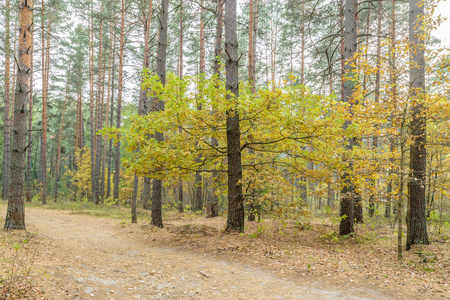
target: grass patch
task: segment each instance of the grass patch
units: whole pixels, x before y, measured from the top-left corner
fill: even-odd
[[[34,202],[25,204],[30,207],[35,207],[45,209],[49,209],[69,211],[70,213],[75,214],[85,215],[115,219],[123,220],[124,219],[131,219],[131,209],[125,205],[102,204],[96,205],[90,202],[86,202],[62,201],[55,203],[51,202],[46,205],[42,205],[41,202]],[[137,211],[138,219],[146,219],[150,220],[150,212],[143,209],[138,209]]]

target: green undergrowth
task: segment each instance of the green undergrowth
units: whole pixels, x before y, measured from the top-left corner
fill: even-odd
[[[31,203],[27,203],[27,207],[35,207],[44,209],[48,209],[61,210],[68,211],[73,214],[79,214],[100,217],[123,220],[124,219],[130,219],[130,209],[128,205],[113,205],[109,203],[103,203],[97,205],[91,202],[81,201],[60,201],[56,203],[50,200],[46,205],[42,205],[39,201],[34,201]],[[138,219],[149,219],[150,212],[142,209],[137,209]]]

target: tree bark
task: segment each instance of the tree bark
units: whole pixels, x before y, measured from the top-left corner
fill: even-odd
[[[121,0],[121,28],[119,44],[119,71],[118,94],[117,112],[116,119],[116,128],[120,130],[121,124],[121,113],[122,105],[123,83],[123,67],[124,51],[125,21],[125,0]],[[113,196],[115,201],[119,199],[119,193],[120,171],[120,140],[116,144],[115,161],[114,186]]]
[[[341,100],[344,101],[344,72],[345,72],[344,68],[345,64],[344,59],[344,51],[345,47],[344,38],[344,0],[339,0],[339,14],[340,18],[339,20],[340,30],[341,28],[340,33],[342,36],[340,43],[340,51],[341,57],[340,61],[341,79],[340,84],[341,82]]]
[[[33,178],[31,165],[32,157],[32,146],[31,148],[32,140],[32,119],[33,97],[33,55],[31,55],[30,60],[31,69],[30,72],[30,77],[28,110],[28,143],[27,154],[27,160],[26,193],[26,201],[31,203],[32,199],[32,182]],[[32,34],[30,44],[31,46],[30,51],[32,54],[34,50],[33,43],[33,36]],[[34,27],[32,24],[31,31],[33,31]]]
[[[183,0],[180,0],[180,36],[179,51],[178,72],[179,77],[182,78],[183,76],[183,53],[184,55],[183,46],[184,30],[183,25],[184,27],[183,4]],[[183,200],[183,183],[182,179],[179,179],[178,184],[178,204],[177,206],[178,212],[182,213],[184,211]],[[179,132],[181,135],[182,130],[183,129],[179,128]]]
[[[27,129],[27,115],[28,111],[27,107],[30,77],[31,73],[31,58],[32,54],[29,50],[31,49],[32,33],[31,29],[33,17],[33,0],[21,0],[19,6],[19,36],[17,65],[18,69],[17,76],[17,83],[15,93],[14,114],[13,127],[13,140],[11,167],[10,196],[8,200],[7,214],[4,227],[6,230],[17,229],[25,230],[25,214],[24,201],[25,195],[24,191],[25,183],[25,168]]]
[[[354,102],[353,95],[355,88],[355,82],[353,79],[353,68],[350,63],[356,51],[357,43],[357,25],[356,20],[357,4],[357,0],[346,0],[344,14],[344,41],[345,45],[344,50],[344,59],[345,63],[344,68],[344,76],[352,79],[344,80],[343,98],[345,102],[350,103],[349,110],[350,115],[353,115],[352,109],[353,111]],[[353,169],[353,162],[347,158],[344,159],[347,160],[347,167],[342,176],[341,190],[340,217],[341,217],[339,235],[347,235],[354,232],[355,208],[355,204],[359,202],[360,196],[357,192],[355,186],[351,180],[351,172]],[[349,137],[345,146],[347,153],[351,152],[356,142],[355,137]],[[344,123],[343,128],[345,130],[351,125],[351,121],[347,118]]]
[[[10,179],[11,150],[10,139],[10,0],[6,0],[5,7],[5,18],[6,22],[5,27],[5,46],[4,44],[5,52],[5,84],[4,89],[5,93],[4,102],[4,138],[3,161],[2,184],[2,198],[7,201],[9,197]]]
[[[110,113],[109,126],[113,127],[114,119],[114,104],[115,82],[115,71],[116,63],[115,65],[116,59],[115,61],[116,45],[116,39],[114,34],[110,37],[113,39],[112,54],[112,73],[111,92],[110,97],[111,101],[110,108]],[[109,142],[108,156],[107,154],[108,164],[107,187],[106,198],[109,198],[111,193],[111,180],[112,166],[111,162],[112,158],[112,154],[113,150],[112,151],[113,142],[111,139]]]
[[[204,10],[203,6],[204,2],[202,0],[201,4],[200,15],[200,35],[199,39],[200,45],[200,57],[199,72],[199,76],[200,80],[203,80],[205,73],[205,48],[204,25]],[[202,194],[202,176],[201,172],[197,171],[196,170],[194,180],[194,187],[195,193],[194,200],[193,211],[202,211],[203,207]],[[197,110],[203,109],[201,103],[197,103]],[[201,155],[197,159],[197,163],[201,163]]]
[[[94,187],[95,167],[95,131],[94,108],[94,104],[95,106],[94,99],[94,31],[93,26],[94,28],[93,21],[93,3],[91,3],[90,11],[89,24],[89,69],[90,77],[89,81],[90,107],[90,143],[91,165],[91,172],[92,188]],[[92,189],[92,196],[94,196],[95,191]]]
[[[45,46],[45,10],[44,1],[42,1],[41,10],[41,42],[42,48],[41,57],[42,79],[42,132],[40,164],[39,163],[41,198],[42,204],[46,204],[47,167],[47,87],[46,80],[48,79],[48,75],[47,75],[49,71],[47,67],[46,52],[50,50]],[[50,37],[48,32],[47,37],[49,42]],[[49,31],[50,26],[48,26],[46,31]]]
[[[396,0],[394,0],[392,4],[392,19],[390,49],[389,53],[390,62],[389,75],[390,79],[392,103],[396,103],[397,93],[397,80],[396,57]],[[388,184],[387,191],[389,199],[385,212],[385,216],[390,216],[390,210],[392,195],[391,197],[392,189],[392,179],[390,179]],[[390,143],[390,152],[393,153],[395,149],[395,138],[391,136]],[[398,212],[398,206],[394,206],[394,213]],[[389,162],[393,165],[395,159],[391,158]],[[392,173],[392,169],[389,171]]]
[[[144,21],[144,47],[143,68],[149,68],[150,48],[150,37],[152,13],[153,12],[152,8],[153,0],[150,0],[146,17],[144,14],[145,23]],[[145,209],[150,207],[151,180],[148,176],[144,176],[143,184],[142,199],[143,204]],[[149,99],[145,90],[141,88],[140,94],[141,104],[141,114],[146,115],[149,113],[150,107]]]
[[[214,60],[214,67],[213,71],[215,77],[216,75],[220,80],[220,59],[222,47],[223,18],[223,10],[224,0],[217,0],[217,16],[214,52],[215,57]],[[206,217],[218,217],[218,209],[219,199],[218,194],[217,187],[219,180],[219,175],[218,171],[214,169],[212,172],[212,185],[211,198],[207,200],[206,209]],[[211,138],[211,143],[212,147],[218,147],[218,141],[213,135]],[[211,114],[215,113],[214,107]]]
[[[137,217],[136,202],[138,190],[139,180],[139,179],[135,174],[133,182],[133,190],[131,202],[131,215],[132,223],[137,223]]]
[[[300,79],[301,80],[300,82],[303,86],[305,83],[304,69],[305,61],[305,20],[304,22],[305,16],[305,12],[304,1],[302,1],[302,13],[301,32],[301,57],[300,68],[301,72]]]
[[[411,48],[410,65],[410,83],[411,87],[409,93],[412,100],[412,112],[411,129],[412,141],[410,149],[410,176],[408,182],[409,205],[407,225],[408,233],[406,250],[409,250],[413,244],[429,244],[427,229],[425,188],[427,151],[426,150],[426,118],[424,106],[422,102],[425,95],[425,46],[422,35],[424,30],[422,26],[424,14],[424,8],[423,1],[419,0],[409,0],[409,40]]]
[[[112,74],[112,64],[113,56],[112,58],[113,49],[112,51],[113,45],[113,24],[111,21],[110,26],[110,32],[109,36],[110,40],[108,55],[108,80],[106,98],[107,96],[107,101],[105,109],[105,126],[109,126],[109,113],[111,102],[111,96],[110,92],[111,88]],[[110,179],[105,177],[111,175],[107,170],[107,158],[109,160],[109,154],[110,154],[108,146],[108,138],[105,134],[103,144],[102,168],[101,173],[101,192],[102,200],[105,196],[105,179],[107,183],[107,185],[110,184]],[[108,189],[111,187],[107,186],[106,197],[109,197]]]
[[[226,231],[233,231],[244,232],[244,199],[242,189],[242,170],[241,157],[240,134],[240,124],[239,113],[237,107],[237,103],[239,95],[238,62],[238,51],[237,28],[236,16],[237,4],[236,0],[227,0],[225,4],[225,52],[227,53],[226,66],[226,89],[231,92],[233,96],[227,95],[228,100],[235,102],[235,108],[227,110],[226,117],[227,153],[228,163],[228,214],[226,227]]]
[[[161,0],[158,46],[157,53],[157,72],[161,84],[165,85],[166,77],[166,61],[167,39],[168,15],[169,0]],[[162,218],[162,180],[158,179],[153,179],[152,202],[151,223],[155,226],[162,228],[163,227]],[[160,99],[155,99],[156,104],[155,111],[163,111],[165,107],[164,101]],[[160,132],[155,132],[155,139],[159,142],[164,142],[164,134]]]
[[[143,3],[143,11],[144,42],[143,68],[144,69],[148,68],[149,48],[149,38],[151,18],[152,8],[152,0],[150,0],[149,5],[149,9],[147,15],[145,13],[145,0]],[[134,179],[131,206],[132,222],[136,223],[137,221],[136,209],[137,197],[139,185],[139,180],[138,176],[134,173]],[[140,95],[138,109],[138,115],[142,116],[148,114],[148,100],[146,92],[141,85],[140,91]],[[148,202],[149,195],[144,187],[142,194],[143,202],[146,203]],[[145,181],[144,179],[144,184],[150,184],[150,181]],[[143,81],[143,78],[140,80]],[[144,208],[146,205],[144,204]]]
[[[381,67],[381,47],[382,11],[382,2],[379,2],[378,4],[377,21],[378,19],[377,34],[377,44],[376,69],[375,92],[375,100],[376,106],[379,102],[380,91]],[[375,214],[375,199],[376,189],[377,189],[375,180],[371,179],[370,183],[371,187],[371,191],[369,197],[369,208],[368,215],[371,217]],[[368,15],[367,20],[367,24],[366,31],[367,29],[366,48],[366,54],[368,50],[368,38],[370,30],[370,15]],[[377,152],[378,144],[378,136],[374,134],[373,138],[372,150]],[[364,94],[366,90],[367,78],[367,72],[364,72],[363,92]],[[367,53],[365,59],[367,64]],[[379,127],[377,123],[376,128]]]
[[[99,39],[98,68],[97,82],[96,109],[96,113],[95,138],[95,164],[91,167],[94,169],[92,181],[92,191],[93,201],[96,205],[100,203],[100,182],[101,168],[102,136],[96,133],[102,128],[103,100],[103,76],[102,78],[103,70],[103,62],[102,64],[103,56],[103,16],[102,18],[103,10],[103,1],[101,5],[100,16]]]
[[[65,115],[66,107],[68,96],[69,79],[71,68],[71,62],[69,62],[68,72],[67,74],[66,85],[65,98],[64,105],[62,113],[60,129],[57,148],[56,157],[55,181],[54,188],[54,199],[55,203],[57,202],[58,192],[59,171],[60,167],[61,148],[62,136],[63,132]]]
[[[251,86],[251,90],[252,94],[256,93],[255,68],[256,41],[256,21],[257,1],[250,0],[249,5],[249,24],[248,59],[248,79]],[[257,212],[255,203],[256,195],[254,184],[254,179],[248,184],[251,185],[250,192],[250,199],[247,201],[248,205],[248,221],[255,221]],[[249,149],[249,153],[252,158],[252,162],[255,163],[254,154],[255,154],[253,149]]]

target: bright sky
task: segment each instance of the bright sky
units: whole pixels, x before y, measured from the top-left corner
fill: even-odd
[[[439,38],[442,42],[441,46],[450,47],[450,0],[445,1],[441,0],[438,4],[436,11],[437,14],[441,14],[441,16],[447,18],[447,20],[443,22],[439,28],[434,32],[434,35]]]

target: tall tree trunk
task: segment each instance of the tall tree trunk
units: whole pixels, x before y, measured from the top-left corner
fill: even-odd
[[[122,105],[123,83],[123,67],[124,53],[125,23],[125,0],[121,0],[121,26],[119,46],[120,47],[119,54],[119,71],[118,94],[117,112],[116,119],[116,128],[120,130],[121,124],[121,113]],[[119,193],[120,171],[120,140],[116,144],[115,161],[114,186],[113,196],[115,201],[119,199]]]
[[[116,48],[116,39],[114,34],[110,37],[113,39],[112,54],[112,69],[111,92],[110,97],[111,101],[110,108],[110,113],[109,126],[113,127],[114,119],[114,104],[115,82],[115,70],[116,66],[115,62],[116,62],[115,58]],[[113,149],[112,151],[113,142],[111,139],[109,142],[108,156],[107,154],[108,164],[107,187],[106,198],[109,198],[111,193],[111,181],[112,165],[111,160],[112,162],[112,155]]]
[[[156,69],[160,82],[165,86],[166,74],[165,70],[166,66],[167,34],[168,24],[168,10],[169,2],[165,0],[162,0],[160,6],[160,10],[158,32],[158,39],[157,56]],[[162,227],[162,205],[164,190],[162,184],[162,180],[153,179],[152,198],[152,219],[151,223],[156,226]],[[161,111],[165,109],[165,103],[161,100],[154,97],[152,101],[153,105],[152,111]],[[162,142],[164,139],[164,134],[160,132],[157,132],[154,137],[158,142]]]
[[[200,35],[199,40],[200,46],[199,44],[200,54],[200,64],[199,71],[200,75],[204,75],[205,69],[205,30],[204,25],[205,27],[204,16],[204,10],[203,6],[205,1],[201,1],[200,18]]]
[[[10,121],[10,125],[12,120],[14,119],[14,109],[15,93],[16,79],[15,81],[16,75],[16,69],[14,66],[13,70],[13,74],[12,78],[14,78],[13,82],[12,83],[12,94],[10,98],[10,106],[11,110]],[[14,39],[13,46],[14,50],[13,53],[13,57],[17,57],[17,38],[18,40],[17,34],[18,30],[17,29],[17,22],[14,22]]]
[[[99,41],[98,67],[97,84],[96,107],[96,113],[95,138],[95,164],[91,167],[94,169],[92,181],[92,191],[93,201],[96,205],[100,203],[100,192],[101,158],[101,153],[102,147],[101,148],[102,137],[96,133],[101,129],[102,125],[103,99],[103,83],[102,79],[103,69],[103,65],[102,61],[103,57],[103,17],[101,16],[103,12],[103,4],[102,2],[100,13]]]
[[[150,0],[149,5],[149,9],[146,16],[145,11],[145,0],[143,2],[143,15],[144,39],[144,46],[143,65],[143,69],[148,68],[149,50],[149,39],[151,19],[152,7],[152,0]],[[138,190],[139,186],[139,180],[138,175],[134,174],[133,190],[131,204],[131,208],[132,222],[136,224],[137,220],[136,207]],[[148,114],[149,110],[148,99],[145,91],[141,85],[139,102],[138,109],[138,114],[142,116]],[[146,191],[145,186],[141,195],[146,199],[149,199],[149,194],[145,194]],[[144,184],[150,184],[150,180],[145,181],[144,179]],[[143,199],[144,203],[149,201]],[[141,81],[144,79],[142,77]]]
[[[59,174],[60,164],[61,146],[63,130],[64,126],[64,122],[66,107],[68,95],[69,79],[71,68],[71,62],[69,62],[66,84],[65,98],[63,110],[61,120],[60,131],[59,133],[57,149],[56,154],[56,165],[55,174],[54,195],[54,199],[55,203],[57,202],[58,192],[58,188]]]
[[[5,7],[5,18],[6,22],[5,27],[5,46],[4,44],[5,52],[5,84],[4,89],[5,93],[4,102],[4,138],[3,161],[2,184],[2,197],[5,201],[9,199],[10,177],[10,160],[11,156],[10,133],[10,0],[6,0]]]
[[[300,78],[301,80],[300,82],[303,86],[305,83],[304,71],[305,59],[305,12],[304,1],[302,1],[302,12],[301,31],[301,59],[300,66],[301,74]]]
[[[94,104],[95,106],[94,99],[94,34],[93,13],[94,15],[93,8],[93,1],[90,8],[89,25],[89,71],[90,75],[89,82],[90,106],[90,144],[91,166],[92,193],[92,197],[95,198],[94,193],[95,193],[94,189],[95,165],[95,131],[94,108]]]
[[[360,196],[357,192],[354,184],[351,180],[351,173],[353,169],[353,162],[347,158],[347,168],[342,175],[341,194],[340,217],[341,217],[339,235],[347,235],[354,232],[355,204],[359,202]],[[344,69],[346,78],[352,78],[353,68],[350,63],[353,58],[357,45],[357,26],[356,22],[357,2],[356,0],[346,0],[344,19],[344,37],[345,47],[344,56],[345,64]],[[343,100],[350,104],[349,109],[350,115],[353,115],[354,97],[355,83],[353,79],[344,81]],[[353,137],[349,137],[345,146],[348,153],[352,151],[357,139]],[[351,124],[350,120],[346,119],[343,126],[345,131]]]
[[[32,118],[33,96],[33,55],[31,55],[30,60],[31,69],[30,72],[30,78],[28,110],[28,138],[27,159],[26,194],[26,201],[31,203],[32,199],[32,184],[33,180],[31,164],[32,158],[32,146],[31,148],[32,140]],[[30,51],[32,54],[34,50],[33,41],[33,36],[32,34],[30,43],[31,47]],[[34,26],[32,25],[31,31],[33,31]]]
[[[224,0],[218,0],[216,14],[217,16],[214,51],[215,58],[214,59],[214,67],[213,71],[214,75],[220,78],[220,58],[222,47],[223,18],[223,10]],[[212,185],[211,198],[207,200],[206,209],[206,217],[218,217],[218,210],[219,198],[218,194],[217,187],[219,180],[219,175],[218,171],[214,169],[212,172]],[[212,147],[218,147],[218,141],[216,137],[212,135],[211,139],[211,143]],[[215,109],[213,107],[212,114],[215,114]]]
[[[133,189],[131,203],[131,211],[132,223],[137,223],[137,215],[136,202],[138,190],[139,180],[139,178],[135,175],[133,183]]]
[[[45,46],[45,24],[44,13],[45,9],[44,5],[44,1],[42,1],[41,13],[42,23],[42,31],[41,35],[42,39],[42,102],[42,135],[40,164],[41,188],[41,200],[43,205],[47,203],[46,197],[47,193],[47,137],[48,131],[47,106],[47,100],[49,73],[49,66],[50,28],[50,22],[48,23],[47,30],[47,46]]]
[[[376,60],[377,58],[376,68],[375,93],[375,100],[376,106],[379,102],[380,92],[381,68],[381,42],[382,20],[382,2],[379,2],[378,5],[377,20],[378,18],[377,37],[377,53]],[[371,180],[372,190],[369,197],[369,211],[368,213],[371,218],[375,211],[374,195],[376,192],[376,184],[375,180]],[[378,142],[378,136],[374,134],[373,139],[373,150],[377,152]],[[363,90],[366,91],[366,73],[364,73],[364,85]],[[368,15],[367,24],[367,34],[369,34],[369,21],[370,19]],[[368,47],[368,37],[366,43],[366,52]],[[377,123],[376,128],[380,127]]]
[[[78,88],[77,86],[77,115],[76,128],[75,145],[74,167],[77,168],[78,159],[78,155],[80,155],[81,148],[82,148],[81,144],[82,136],[81,138],[82,130],[82,107],[81,109],[82,101],[82,89],[80,85]],[[81,64],[80,67],[81,69]]]
[[[149,0],[147,15],[143,17],[145,18],[144,29],[144,47],[143,68],[150,68],[149,62],[150,54],[150,40],[151,24],[153,9],[152,11],[153,5],[153,0]],[[150,208],[151,179],[147,176],[144,176],[143,184],[142,199],[143,204],[146,209]],[[150,112],[150,103],[147,95],[147,91],[141,88],[140,94],[141,100],[142,110],[141,114],[146,115]]]
[[[277,62],[276,64],[278,45],[277,46],[278,35],[277,37],[278,31],[278,25],[274,22],[276,22],[273,17],[271,20],[271,69],[271,73],[272,89],[274,90],[276,86],[276,70]]]
[[[109,126],[109,111],[111,103],[111,97],[110,92],[111,88],[112,64],[113,56],[112,58],[113,38],[113,24],[111,21],[110,26],[110,32],[109,36],[110,40],[108,54],[108,80],[106,98],[107,96],[107,101],[105,109],[105,126]],[[103,152],[101,168],[101,196],[103,200],[105,196],[105,179],[108,185],[110,179],[105,177],[110,175],[106,171],[107,158],[109,162],[108,142],[108,138],[105,134],[103,142]],[[109,186],[107,189],[106,197],[109,197],[108,190]]]
[[[341,100],[344,101],[344,71],[345,73],[344,66],[345,66],[344,55],[345,44],[344,41],[344,0],[340,0],[339,3],[339,13],[340,17],[339,21],[340,27],[340,32],[342,36],[340,43],[340,57],[341,55],[340,63],[341,79],[340,77],[341,89]]]
[[[200,80],[203,80],[205,73],[205,48],[204,25],[204,10],[203,6],[204,2],[202,0],[201,4],[200,17],[200,35],[199,39],[200,45],[200,57],[199,72],[199,76]],[[202,194],[202,176],[201,172],[197,171],[196,170],[194,180],[195,192],[193,210],[196,211],[202,211],[203,207]],[[201,103],[197,103],[197,109],[200,110],[202,109]],[[200,163],[201,161],[201,156],[197,157],[197,162]]]
[[[31,29],[33,16],[33,0],[21,0],[19,6],[20,10],[19,15],[19,29],[20,33],[19,38],[17,63],[18,71],[14,109],[15,110],[13,124],[13,140],[11,167],[10,196],[8,200],[8,205],[4,228],[7,230],[16,229],[25,229],[25,212],[24,205],[25,193],[24,189],[25,185],[25,168],[27,128],[27,115],[28,111],[27,107],[30,77],[31,63],[31,58],[32,54],[29,50],[31,49],[32,33]]]
[[[180,36],[179,51],[178,72],[179,77],[182,78],[183,76],[183,53],[184,55],[183,46],[184,30],[183,25],[184,27],[183,5],[183,0],[180,0]],[[180,213],[184,211],[183,200],[183,181],[179,178],[178,185],[178,204],[177,208]],[[179,132],[181,135],[182,130],[183,129],[179,128]]]
[[[251,86],[251,91],[253,95],[256,91],[255,72],[256,36],[256,20],[255,13],[257,9],[257,1],[250,0],[249,5],[249,24],[248,59],[248,79]],[[255,217],[257,212],[255,202],[256,194],[254,186],[254,180],[248,183],[251,185],[250,192],[250,196],[248,208],[248,221],[255,221]],[[249,149],[249,153],[252,158],[252,162],[255,162],[254,156],[255,154],[253,149]]]
[[[167,39],[168,15],[169,0],[161,0],[158,44],[157,55],[157,71],[161,84],[165,85],[166,77],[166,61]],[[152,204],[151,223],[155,226],[163,228],[162,217],[162,180],[158,179],[153,179]],[[163,100],[159,99],[155,99],[156,104],[155,111],[163,111],[165,108],[165,104]],[[164,138],[164,134],[160,132],[155,132],[155,139],[159,142],[163,142]]]
[[[227,153],[228,163],[228,213],[226,231],[233,231],[244,232],[244,199],[242,189],[242,170],[241,157],[240,134],[240,124],[239,113],[237,107],[237,103],[239,95],[238,62],[238,51],[237,28],[236,16],[237,4],[236,0],[227,0],[225,4],[225,50],[227,54],[226,65],[226,89],[234,95],[226,95],[229,101],[235,102],[235,108],[227,110],[226,117]]]
[[[404,149],[405,143],[404,139],[403,134],[404,125],[406,116],[404,116],[402,124],[400,130],[400,158],[399,181],[398,199],[397,203],[398,231],[397,239],[398,243],[397,244],[397,251],[398,259],[402,259],[402,240],[403,232],[402,205],[404,181]]]
[[[412,114],[411,127],[412,143],[410,147],[410,177],[408,181],[409,207],[407,225],[408,230],[407,247],[408,251],[413,244],[429,244],[427,229],[426,208],[425,187],[427,150],[426,149],[426,118],[424,106],[422,102],[425,94],[425,46],[422,35],[424,34],[423,29],[424,6],[422,0],[409,0],[409,41],[411,46],[410,69],[410,81],[411,87],[409,93],[412,100]]]
[[[396,0],[394,0],[392,4],[392,17],[391,36],[389,56],[390,61],[389,76],[389,80],[391,87],[391,93],[392,103],[396,104],[397,94],[397,80],[396,57]],[[387,190],[389,201],[387,208],[386,206],[385,217],[387,214],[388,205],[389,207],[389,215],[390,213],[390,204],[392,197],[390,194],[392,193],[392,179],[389,179]],[[390,152],[393,153],[395,149],[395,137],[391,137],[390,142]],[[394,213],[398,213],[398,206],[394,206]],[[394,159],[393,158],[389,159],[392,166],[394,163]],[[391,174],[393,169],[391,166],[390,172]]]
[[[368,60],[368,55],[369,39],[370,29],[370,25],[371,17],[370,19],[371,11],[371,3],[368,3],[367,10],[366,30],[365,49],[365,53],[363,58],[363,62],[367,64]],[[367,72],[363,72],[362,92],[364,96],[365,95],[367,86]],[[380,30],[380,27],[377,28]]]

